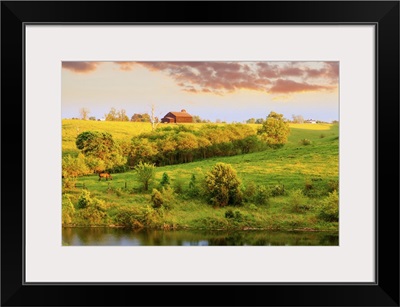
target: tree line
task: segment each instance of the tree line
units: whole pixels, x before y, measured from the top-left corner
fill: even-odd
[[[63,177],[68,178],[102,171],[115,172],[122,172],[134,167],[141,163],[148,163],[158,166],[186,163],[215,157],[230,156],[249,153],[264,150],[269,147],[277,148],[282,146],[286,143],[290,131],[289,126],[282,114],[271,112],[262,125],[256,130],[247,124],[228,124],[222,125],[208,124],[198,127],[187,125],[177,125],[158,128],[148,133],[144,133],[131,139],[130,142],[116,142],[110,133],[95,131],[86,131],[79,134],[76,139],[76,145],[80,152],[79,157],[64,156],[63,161]]]

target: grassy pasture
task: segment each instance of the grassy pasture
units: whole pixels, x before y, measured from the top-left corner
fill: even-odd
[[[242,228],[295,229],[337,230],[338,224],[334,222],[328,223],[317,218],[316,209],[324,198],[330,182],[338,179],[339,130],[337,125],[325,124],[290,124],[291,132],[288,142],[283,148],[229,157],[215,158],[189,163],[162,167],[158,167],[153,186],[157,187],[164,171],[171,177],[172,186],[180,185],[186,191],[191,177],[194,173],[199,181],[216,162],[229,163],[236,170],[244,186],[251,184],[271,186],[278,184],[284,185],[285,190],[304,189],[306,182],[312,185],[314,190],[324,193],[305,198],[307,205],[310,209],[303,212],[293,212],[289,195],[272,197],[267,205],[258,205],[247,203],[243,206],[228,208],[240,212],[241,219],[228,220],[225,216],[226,208],[214,208],[203,201],[186,197],[184,193],[176,195],[171,209],[158,214],[152,214],[151,222],[153,226],[160,228],[203,228],[226,229],[238,227]],[[110,220],[106,224],[113,224],[121,208],[143,208],[151,205],[150,194],[139,192],[139,185],[135,173],[131,171],[113,175],[113,181],[99,181],[97,175],[91,175],[78,178],[78,184],[84,184],[93,197],[101,199],[105,202]],[[97,130],[111,133],[115,139],[128,141],[134,136],[151,130],[150,123],[112,122],[69,120],[63,120],[63,154],[78,154],[75,144],[75,136],[86,130]],[[81,192],[81,188],[73,188],[62,191],[69,195],[73,203],[76,203]],[[301,142],[306,138],[311,144],[305,145]],[[260,125],[252,124],[253,129],[257,129]],[[199,128],[205,124],[194,124]]]

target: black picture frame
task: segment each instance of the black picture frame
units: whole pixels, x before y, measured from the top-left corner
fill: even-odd
[[[14,306],[188,306],[399,306],[399,1],[289,1],[219,2],[117,1],[1,1],[1,228],[1,306]],[[24,189],[27,184],[24,177],[24,146],[25,142],[24,119],[24,25],[28,23],[59,24],[79,23],[100,24],[105,22],[114,23],[202,24],[206,23],[231,25],[242,24],[373,24],[376,30],[376,185],[376,283],[323,283],[319,284],[285,283],[155,283],[131,284],[121,283],[77,284],[25,284],[24,279]]]

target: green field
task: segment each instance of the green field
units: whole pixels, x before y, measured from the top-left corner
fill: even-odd
[[[290,124],[290,135],[287,144],[281,148],[227,157],[212,158],[205,160],[156,168],[156,176],[152,186],[158,188],[163,173],[167,173],[171,179],[171,187],[175,192],[167,196],[169,205],[159,211],[151,207],[151,191],[142,192],[135,171],[113,174],[113,181],[100,181],[97,174],[78,177],[75,187],[63,188],[63,203],[71,202],[75,208],[75,212],[71,219],[64,223],[68,226],[97,226],[102,225],[111,226],[148,227],[166,229],[194,228],[199,229],[250,229],[321,230],[338,231],[338,222],[325,220],[320,216],[322,205],[327,202],[330,192],[338,186],[339,134],[338,125],[326,124]],[[270,196],[267,203],[261,204],[246,200],[242,206],[230,206],[219,208],[214,207],[201,198],[188,196],[189,181],[194,173],[200,186],[205,174],[218,162],[230,164],[236,171],[242,183],[243,192],[249,185],[264,186],[272,190],[278,188],[283,190],[282,194]],[[78,155],[79,151],[75,145],[75,137],[83,131],[92,130],[108,132],[112,134],[115,140],[129,143],[132,137],[151,130],[151,123],[113,122],[70,120],[62,120],[62,147],[63,155]],[[76,207],[84,187],[89,192],[91,199],[100,199],[99,212],[84,212]],[[303,139],[310,140],[310,145],[303,145]],[[232,210],[233,216],[227,216],[227,210]],[[252,125],[256,131],[260,125]],[[293,193],[300,189],[301,195]],[[200,128],[202,124],[194,124]]]

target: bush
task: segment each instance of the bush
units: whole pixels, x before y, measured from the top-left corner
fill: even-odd
[[[153,189],[153,190],[152,194],[151,199],[153,206],[153,208],[157,209],[162,207],[164,201],[163,200],[162,194],[156,189]]]
[[[165,186],[167,187],[161,189],[162,198],[163,202],[163,207],[167,209],[172,209],[173,205],[175,201],[175,194],[173,189],[168,186]]]
[[[285,195],[286,191],[285,192],[285,188],[283,184],[278,184],[274,186],[272,186],[270,192],[272,197],[273,196],[278,196]]]
[[[324,134],[320,134],[320,138],[325,138],[326,135]]]
[[[259,205],[263,205],[267,204],[271,195],[271,192],[267,187],[263,186],[259,186],[257,190],[254,198],[254,202]]]
[[[328,192],[338,191],[339,189],[339,184],[338,180],[332,180],[328,182]]]
[[[242,213],[238,210],[235,210],[234,212],[230,209],[225,212],[225,218],[230,219],[232,219],[238,222],[239,222],[243,221],[243,217]]]
[[[114,218],[114,223],[117,225],[133,228],[153,227],[159,225],[159,221],[157,217],[156,211],[152,208],[148,206],[144,207],[131,207],[123,206],[118,208],[118,212]]]
[[[257,187],[253,181],[250,181],[243,190],[243,199],[248,202],[254,201],[254,198],[257,192]]]
[[[103,201],[96,198],[92,198],[87,204],[84,208],[77,211],[76,213],[76,217],[78,220],[79,224],[84,225],[88,225],[92,226],[97,225],[108,225],[108,216],[106,212],[106,207]]]
[[[234,218],[234,215],[233,210],[229,209],[225,212],[225,218]]]
[[[304,210],[308,210],[310,208],[306,205],[307,201],[307,200],[303,193],[300,189],[298,189],[291,191],[289,194],[289,203],[292,210],[292,211],[296,212],[300,212]]]
[[[205,179],[208,190],[208,197],[210,202],[214,205],[222,207],[228,205],[238,205],[242,204],[242,194],[240,190],[241,181],[239,179],[236,172],[231,165],[223,163],[217,163],[207,174]]]
[[[64,195],[62,201],[62,224],[65,225],[71,224],[73,220],[75,212],[75,209],[73,204],[69,196],[70,195]]]
[[[164,187],[168,185],[170,185],[170,179],[167,173],[165,171],[162,176],[162,178],[160,182],[160,184],[163,188]]]
[[[329,196],[325,198],[322,202],[321,207],[320,205],[318,216],[323,220],[329,222],[338,222],[339,220],[339,197],[338,193],[335,189],[333,192],[329,193]]]
[[[89,206],[93,201],[91,197],[90,196],[90,192],[84,189],[83,189],[81,194],[79,197],[77,205],[78,209],[83,209]]]
[[[198,186],[196,177],[193,173],[190,181],[189,184],[189,196],[194,197],[198,196],[200,194],[200,190]]]
[[[182,194],[184,191],[184,182],[181,178],[177,178],[173,183],[173,190],[178,194]]]
[[[311,140],[307,139],[301,139],[300,142],[301,145],[311,145],[312,144]]]

